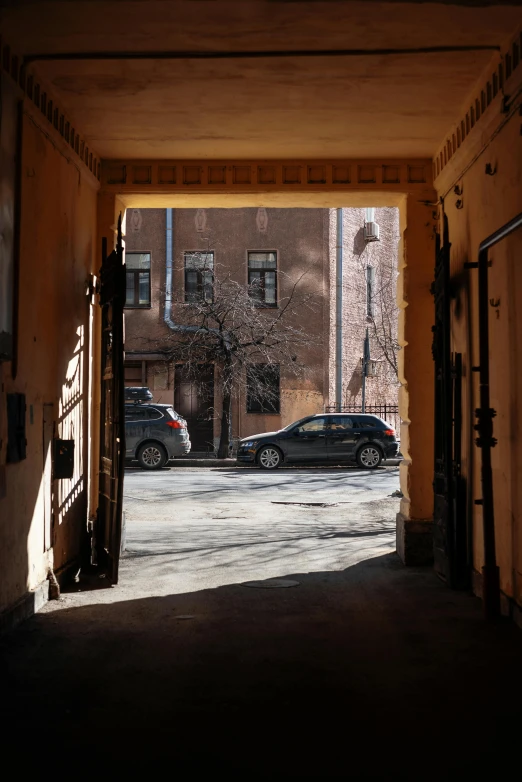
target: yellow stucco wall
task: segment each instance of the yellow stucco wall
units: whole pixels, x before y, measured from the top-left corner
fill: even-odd
[[[478,157],[457,180],[463,195],[459,196],[447,188],[451,183],[447,175],[438,185],[440,193],[445,195],[445,211],[448,218],[451,247],[452,299],[452,349],[463,354],[463,450],[462,471],[468,482],[469,518],[472,534],[473,568],[479,572],[483,564],[482,508],[473,502],[482,496],[480,480],[480,451],[474,443],[474,410],[479,404],[479,375],[470,368],[479,364],[477,271],[463,268],[466,262],[477,260],[479,243],[522,210],[522,147],[520,139],[520,118],[516,113],[494,137],[482,135]],[[522,282],[522,230],[490,249],[489,299],[498,305],[489,307],[491,405],[498,413],[493,423],[498,445],[492,450],[496,545],[502,591],[522,605],[522,554],[520,547],[522,532],[522,483],[519,477],[519,469],[522,462],[522,424],[518,407],[522,396],[522,369],[519,359],[522,342],[522,312],[517,298]],[[486,162],[495,170],[493,177],[485,173]],[[458,197],[462,202],[462,208],[457,208]],[[465,169],[465,160],[461,160],[461,169]],[[458,174],[457,164],[452,175]]]
[[[433,316],[433,301],[430,290],[433,274],[435,251],[435,224],[431,204],[435,197],[434,191],[426,191],[423,199],[413,196],[405,197],[400,209],[400,225],[399,274],[397,282],[397,303],[399,307],[398,338],[401,349],[398,354],[399,379],[401,383],[399,394],[399,409],[401,420],[401,451],[404,457],[400,467],[401,487],[404,496],[401,502],[401,513],[405,519],[416,521],[431,520],[433,511],[433,495],[431,485],[433,474],[433,402],[434,386],[431,347]]]
[[[91,312],[93,307],[85,291],[87,275],[99,266],[95,243],[96,213],[96,191],[94,179],[69,159],[65,149],[44,136],[33,118],[25,114],[23,130],[22,204],[18,354],[18,374],[13,380],[10,363],[2,366],[2,406],[5,410],[5,393],[18,392],[26,394],[27,459],[16,464],[6,464],[6,495],[0,502],[0,612],[46,578],[49,564],[57,570],[77,555],[87,512],[87,486]],[[49,470],[44,476],[43,429],[44,404],[53,419],[46,431],[54,426],[55,436],[76,440],[75,465],[73,479],[53,482],[52,505],[54,524],[49,517],[51,502],[51,482]],[[4,420],[2,436],[5,444],[6,429]]]

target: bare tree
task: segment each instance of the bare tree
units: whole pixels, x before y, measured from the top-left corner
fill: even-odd
[[[396,273],[392,264],[388,263],[382,263],[378,266],[375,284],[368,316],[370,321],[374,344],[381,353],[374,357],[378,360],[385,360],[393,371],[394,375],[398,378],[398,354],[400,347],[398,340],[398,308],[395,302],[396,278]]]
[[[288,290],[288,294],[279,300],[279,307],[272,309],[260,307],[261,294],[260,283],[248,286],[239,284],[228,272],[215,275],[214,267],[199,264],[201,284],[189,301],[177,309],[176,328],[158,347],[167,359],[183,364],[186,376],[197,384],[203,364],[213,364],[217,369],[217,379],[221,400],[221,408],[218,412],[221,423],[218,457],[223,458],[229,455],[232,400],[242,389],[246,390],[250,401],[257,402],[262,411],[275,412],[273,407],[279,386],[279,372],[296,376],[302,375],[306,369],[299,356],[301,347],[314,344],[309,332],[298,324],[303,322],[303,310],[308,309],[311,315],[315,310],[315,293],[300,293],[305,272],[292,281],[280,271],[278,275],[280,289]]]

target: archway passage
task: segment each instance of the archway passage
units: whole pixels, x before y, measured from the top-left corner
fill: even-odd
[[[4,297],[10,305],[2,307],[2,449],[0,453],[0,487],[3,517],[20,519],[4,533],[8,556],[1,606],[12,611],[19,603],[35,606],[34,589],[45,595],[46,574],[72,572],[97,518],[100,463],[100,323],[97,300],[100,238],[113,239],[117,215],[151,197],[150,206],[209,206],[225,196],[228,205],[337,206],[356,196],[359,206],[402,205],[405,262],[400,275],[400,339],[404,346],[401,401],[405,457],[398,548],[406,562],[424,560],[431,550],[433,389],[430,341],[434,229],[441,226],[443,198],[452,249],[451,347],[463,356],[463,433],[462,469],[467,475],[466,527],[479,592],[483,559],[480,506],[473,506],[479,484],[471,421],[478,393],[474,374],[478,319],[471,267],[481,240],[515,218],[513,204],[519,203],[518,178],[504,173],[518,169],[516,122],[521,64],[517,5],[421,4],[371,3],[378,23],[367,25],[367,4],[304,5],[298,15],[286,4],[247,4],[239,15],[228,6],[198,5],[134,4],[123,19],[120,4],[108,1],[91,8],[76,2],[73,13],[51,2],[10,4],[2,9],[2,147],[7,165]],[[519,603],[518,521],[493,530],[499,538],[500,584],[510,611]],[[518,491],[493,458],[498,518],[518,519]],[[53,440],[58,452],[74,453],[73,477],[52,477]],[[516,395],[516,378],[496,388],[496,409],[506,411]],[[495,313],[497,355],[502,355],[501,305]],[[511,236],[500,249],[508,268],[517,240]],[[511,290],[505,271],[492,279],[500,291]],[[138,19],[148,19],[139,45],[133,33]],[[415,438],[419,421],[430,430],[422,443]],[[517,444],[508,446],[510,464],[517,464]],[[317,50],[318,34],[327,48]],[[274,32],[267,36],[267,17]]]
[[[100,531],[100,476],[107,436],[118,451],[117,419],[100,395],[118,361],[101,363],[102,326],[99,279],[101,243],[105,236],[110,252],[125,208],[296,207],[400,207],[402,246],[398,293],[403,466],[397,549],[406,563],[423,561],[432,554],[434,390],[431,289],[436,241],[447,221],[444,262],[444,374],[436,379],[447,395],[461,355],[461,462],[451,458],[449,411],[459,407],[446,397],[440,421],[446,439],[437,492],[447,499],[450,479],[464,478],[466,518],[453,514],[467,538],[474,592],[496,580],[495,608],[520,621],[522,606],[522,485],[518,478],[522,441],[518,410],[522,391],[518,357],[522,324],[516,293],[520,286],[520,233],[507,233],[522,202],[520,124],[522,68],[519,3],[460,0],[445,2],[220,3],[22,0],[1,5],[0,360],[0,623],[3,628],[33,613],[68,579],[77,575],[83,555],[107,547]],[[85,758],[96,771],[160,767],[264,777],[282,774],[412,779],[507,773],[513,765],[508,748],[518,746],[520,639],[507,624],[484,627],[478,602],[441,584],[430,568],[405,568],[394,554],[336,572],[289,573],[300,585],[271,590],[237,585],[152,598],[76,607],[54,601],[2,645],[11,681],[2,690],[6,745],[29,767],[49,760],[52,729],[57,756],[75,769]],[[118,495],[115,474],[106,471],[109,503]],[[437,544],[452,545],[450,526],[438,530]],[[31,733],[32,754],[26,751],[29,721],[45,728]],[[482,494],[481,471],[489,474],[487,497]]]

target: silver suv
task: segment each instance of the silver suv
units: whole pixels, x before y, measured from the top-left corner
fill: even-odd
[[[125,409],[126,459],[137,459],[141,467],[149,470],[162,468],[170,459],[188,454],[192,448],[185,419],[178,415],[171,405],[148,402],[142,402],[137,400],[130,403],[126,402]]]

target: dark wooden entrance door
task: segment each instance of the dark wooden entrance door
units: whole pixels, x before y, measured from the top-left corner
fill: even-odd
[[[201,451],[207,452],[214,450],[213,431],[214,405],[214,366],[202,366],[197,378],[190,376],[182,365],[177,365],[175,372],[174,406],[177,412],[186,419],[193,452]]]
[[[451,354],[450,311],[450,246],[446,219],[444,216],[444,231],[442,240],[437,236],[435,278],[432,288],[435,301],[435,324],[433,328],[433,356],[435,364],[435,430],[434,489],[434,557],[435,569],[439,576],[454,588],[465,588],[469,581],[467,522],[465,484],[461,472],[462,398],[461,391],[462,367],[462,354]]]
[[[123,263],[123,253],[120,215],[116,248],[107,257],[107,240],[103,239],[100,279],[100,302],[102,313],[101,380],[101,409],[99,497],[97,526],[95,530],[94,548],[97,562],[113,583],[117,583],[121,540],[123,487],[125,448],[124,371],[124,335],[123,312],[125,300],[125,267]]]

